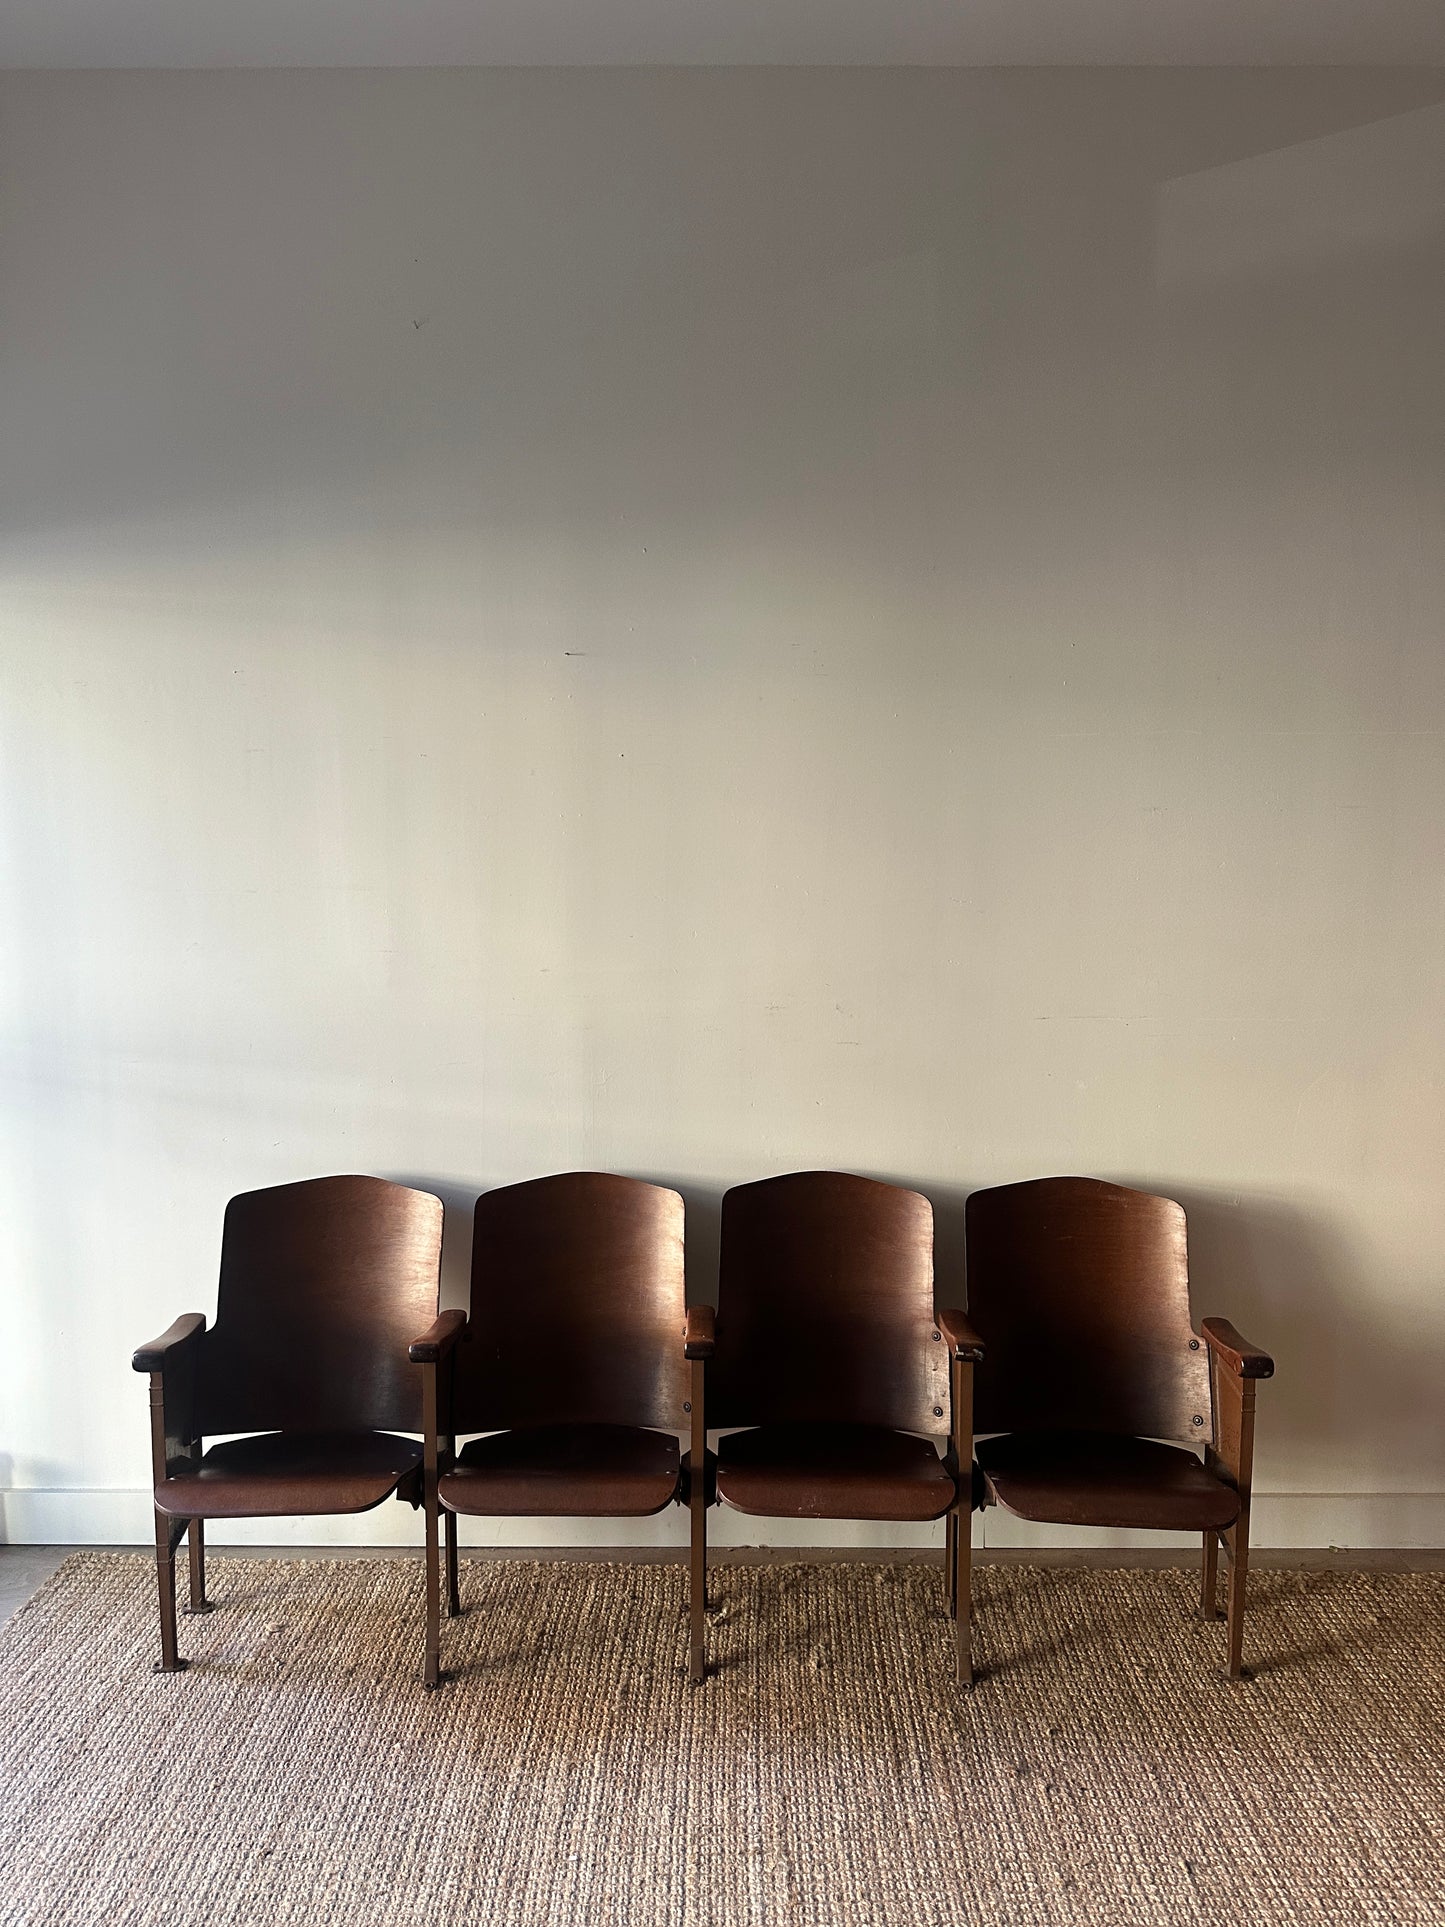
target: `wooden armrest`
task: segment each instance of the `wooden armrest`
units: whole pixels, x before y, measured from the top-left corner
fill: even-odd
[[[206,1330],[206,1317],[199,1313],[187,1313],[178,1318],[160,1337],[139,1348],[133,1353],[132,1364],[135,1371],[142,1373],[153,1373],[164,1369],[169,1358],[177,1353],[180,1349]]]
[[[434,1364],[440,1362],[462,1333],[467,1323],[467,1314],[459,1309],[450,1309],[441,1312],[427,1332],[420,1338],[410,1344],[408,1354],[411,1362],[419,1364]]]
[[[935,1311],[935,1320],[954,1358],[977,1362],[982,1360],[984,1353],[982,1339],[963,1311],[956,1308],[940,1308]]]
[[[1228,1320],[1213,1317],[1202,1320],[1201,1330],[1206,1343],[1222,1364],[1241,1378],[1268,1378],[1273,1376],[1275,1367],[1271,1356],[1248,1342]]]
[[[688,1307],[684,1333],[685,1358],[703,1360],[713,1357],[715,1349],[715,1308],[710,1305]]]

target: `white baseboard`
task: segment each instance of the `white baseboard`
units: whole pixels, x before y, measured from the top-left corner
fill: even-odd
[[[1348,1548],[1392,1550],[1445,1547],[1445,1493],[1304,1494],[1255,1492],[1252,1541],[1260,1549]],[[0,1493],[0,1544],[151,1544],[153,1531],[149,1493],[140,1489],[12,1489]],[[569,1545],[607,1547],[686,1545],[686,1514],[676,1507],[654,1518],[634,1520],[498,1519],[461,1521],[463,1545],[510,1547]],[[389,1502],[366,1514],[337,1518],[213,1522],[206,1535],[211,1544],[414,1546],[421,1542],[421,1518],[411,1507]],[[919,1527],[860,1522],[769,1521],[718,1508],[709,1515],[709,1539],[718,1546],[767,1546],[887,1548],[943,1546],[943,1525]],[[994,1508],[973,1520],[977,1546],[1029,1548],[1115,1547],[1128,1550],[1194,1547],[1195,1536],[1031,1525]]]

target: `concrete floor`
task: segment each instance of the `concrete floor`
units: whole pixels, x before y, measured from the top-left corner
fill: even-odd
[[[1415,1571],[1445,1569],[1445,1548],[1397,1550],[1254,1550],[1253,1568],[1341,1570]],[[149,1549],[140,1546],[82,1547],[56,1546],[0,1546],[0,1624],[33,1596],[72,1551],[87,1550],[144,1553]],[[1194,1564],[1173,1550],[1156,1553],[1080,1550],[976,1550],[975,1564],[1028,1564],[1070,1566],[1161,1568]],[[800,1559],[812,1561],[865,1560],[892,1562],[942,1561],[941,1551],[786,1548],[718,1548],[709,1555],[711,1565],[782,1563]],[[686,1563],[684,1548],[559,1548],[463,1549],[463,1562],[551,1559],[581,1562],[600,1558],[645,1563]],[[420,1558],[420,1548],[313,1547],[208,1548],[208,1560],[269,1557],[324,1558],[338,1560]],[[185,1554],[182,1547],[177,1563],[183,1591]]]
[[[67,1555],[69,1548],[45,1546],[0,1546],[0,1622],[5,1621],[40,1588]]]

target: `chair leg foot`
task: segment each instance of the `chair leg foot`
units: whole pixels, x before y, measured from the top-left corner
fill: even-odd
[[[976,1677],[973,1666],[970,1641],[966,1637],[956,1645],[955,1662],[955,1685],[966,1690],[972,1690],[976,1682]]]

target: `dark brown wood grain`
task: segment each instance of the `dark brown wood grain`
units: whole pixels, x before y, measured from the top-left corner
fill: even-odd
[[[218,1313],[209,1330],[201,1314],[187,1314],[133,1356],[133,1367],[150,1375],[155,1525],[163,1671],[181,1670],[176,1631],[174,1555],[182,1535],[189,1534],[191,1611],[206,1611],[203,1519],[302,1515],[364,1511],[397,1491],[419,1500],[421,1447],[392,1431],[415,1432],[421,1424],[421,1390],[407,1356],[408,1343],[436,1313],[443,1207],[435,1196],[367,1176],[321,1178],[247,1193],[231,1199],[224,1219]],[[207,1435],[245,1435],[205,1447]]]
[[[429,1194],[371,1177],[341,1175],[251,1192],[232,1199],[226,1213],[216,1322],[201,1345],[198,1392],[202,1429],[209,1434],[299,1428],[311,1431],[360,1427],[419,1431],[420,1386],[408,1363],[407,1345],[435,1318],[443,1206]]]
[[[631,1425],[563,1424],[513,1429],[470,1440],[460,1451],[451,1468],[440,1475],[441,1503],[449,1509],[491,1516],[643,1517],[659,1512],[679,1497],[680,1447],[675,1434]]]
[[[965,1206],[968,1313],[986,1352],[977,1376],[976,1428],[981,1433],[1030,1429],[1108,1431],[1201,1444],[1211,1435],[1208,1366],[1190,1317],[1185,1214],[1174,1201],[1091,1179],[1063,1176],[974,1192]]]
[[[1195,1531],[1220,1530],[1232,1524],[1239,1511],[1238,1494],[1212,1474],[1195,1454],[1168,1443],[1102,1433],[1024,1431],[981,1440],[975,1450],[992,1498],[1019,1516],[1041,1523],[1152,1530]]]
[[[909,1521],[922,1522],[942,1517],[952,1504],[956,1485],[930,1441],[882,1426],[837,1424],[759,1427],[731,1433],[719,1445],[717,1481],[720,1498],[741,1512],[770,1517]]]
[[[1201,1614],[1215,1615],[1218,1553],[1222,1546],[1230,1567],[1226,1671],[1241,1677],[1256,1380],[1271,1375],[1274,1362],[1222,1319],[1206,1319],[1198,1336],[1191,1318],[1185,1214],[1175,1201],[1087,1178],[1061,1176],[974,1192],[965,1211],[969,1313],[981,1342],[976,1425],[983,1437],[976,1448],[984,1499],[1032,1521],[1055,1524],[1200,1531],[1204,1541]]]
[[[413,1439],[387,1432],[364,1430],[307,1432],[292,1431],[251,1435],[212,1444],[192,1470],[176,1473],[155,1488],[156,1510],[175,1518],[211,1518],[292,1517],[355,1513],[369,1510],[390,1496],[419,1463],[419,1449]]]
[[[455,1355],[455,1425],[460,1433],[565,1422],[685,1428],[688,1378],[683,1346],[685,1309],[683,1200],[676,1192],[631,1178],[599,1173],[569,1173],[508,1186],[481,1195],[475,1209],[468,1334]]]
[[[925,1435],[947,1434],[947,1357],[933,1317],[933,1209],[926,1198],[907,1189],[844,1173],[807,1171],[734,1187],[722,1200],[716,1353],[710,1367],[710,1413],[713,1426],[829,1423],[872,1424]]]
[[[585,1171],[527,1181],[483,1194],[475,1209],[469,1319],[445,1315],[411,1346],[423,1394],[427,1601],[423,1677],[428,1688],[441,1683],[439,1529],[447,1519],[449,1611],[458,1610],[455,1515],[634,1516],[653,1514],[685,1494],[677,1433],[688,1427],[703,1368],[686,1357],[690,1329],[705,1345],[705,1327],[685,1308],[683,1200],[676,1192],[635,1179]],[[702,1595],[695,1549],[691,1640],[695,1675],[700,1677]],[[457,1434],[484,1434],[459,1451]]]
[[[950,1348],[933,1316],[933,1212],[927,1198],[899,1187],[844,1173],[806,1171],[735,1187],[723,1199],[717,1317],[709,1396],[711,1423],[735,1428],[719,1441],[713,1477],[718,1498],[742,1511],[764,1516],[924,1521],[950,1514],[961,1503],[965,1547],[971,1498],[971,1463],[959,1485],[954,1448],[944,1460],[930,1441],[951,1434],[950,1407],[966,1406],[973,1365],[959,1356],[955,1369],[968,1381],[949,1389]],[[971,1681],[966,1610],[956,1633],[958,1678]],[[949,1584],[961,1568],[958,1531],[950,1526]]]

